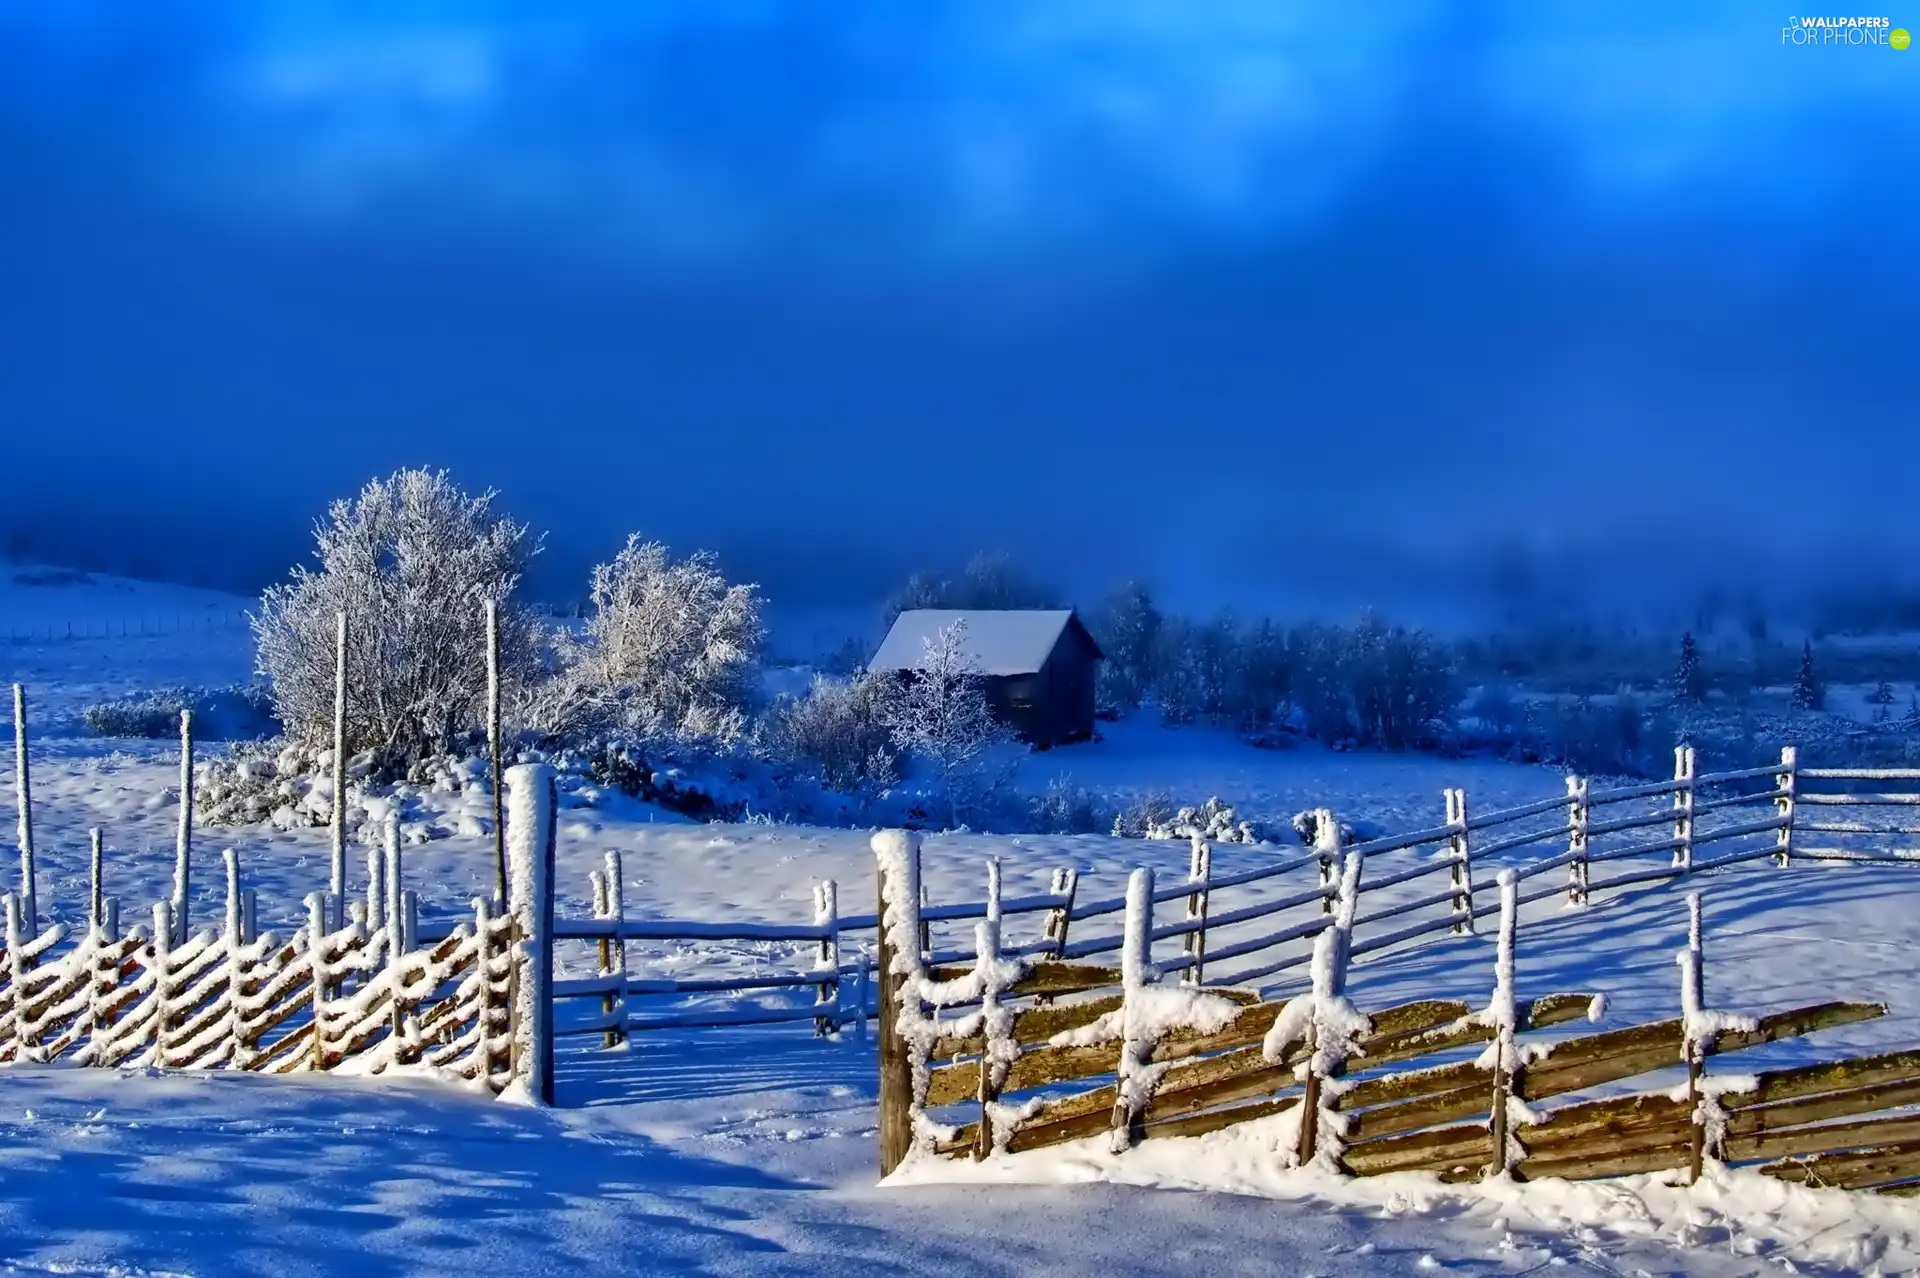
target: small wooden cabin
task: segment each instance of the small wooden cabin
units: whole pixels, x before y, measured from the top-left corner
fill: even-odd
[[[869,673],[912,673],[920,668],[928,640],[954,622],[964,622],[964,654],[985,683],[990,706],[1022,739],[1039,748],[1090,738],[1093,734],[1097,664],[1105,656],[1073,610],[922,610],[902,612],[868,666]]]

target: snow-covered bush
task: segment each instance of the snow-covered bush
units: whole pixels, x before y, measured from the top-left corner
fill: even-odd
[[[900,779],[901,751],[884,713],[885,699],[896,691],[889,678],[864,676],[848,681],[816,676],[804,697],[781,699],[769,710],[761,726],[761,745],[774,757],[814,771],[827,788],[853,794],[888,788]]]
[[[924,655],[917,669],[900,675],[881,700],[881,715],[899,749],[923,761],[931,771],[937,794],[954,826],[961,824],[968,812],[991,797],[1007,774],[998,756],[1015,741],[1012,730],[991,711],[977,661],[965,651],[965,621],[955,621],[924,640]]]
[[[318,567],[296,567],[289,582],[268,589],[253,620],[258,672],[269,680],[275,709],[291,740],[318,749],[332,740],[337,614],[348,617],[346,732],[351,750],[376,752],[382,771],[403,770],[416,761],[452,750],[462,736],[481,727],[487,683],[484,603],[499,603],[503,678],[510,687],[522,684],[535,666],[537,625],[510,600],[529,557],[538,549],[524,527],[492,509],[493,493],[470,497],[440,472],[405,470],[368,484],[355,499],[335,502],[316,530]]]
[[[1210,797],[1198,807],[1181,807],[1166,820],[1148,822],[1142,836],[1156,840],[1188,840],[1196,836],[1212,842],[1237,843],[1254,843],[1263,841],[1264,835],[1254,823],[1237,817],[1233,808],[1216,797]]]
[[[727,583],[711,554],[703,551],[674,562],[664,546],[633,535],[613,561],[594,567],[591,585],[591,607],[582,636],[562,635],[556,646],[560,673],[540,697],[537,726],[555,735],[622,733],[642,742],[696,742],[728,746],[740,739],[755,692],[763,636],[757,587]]]
[[[1146,838],[1151,828],[1171,822],[1177,809],[1172,796],[1164,791],[1152,791],[1132,797],[1116,814],[1110,832],[1115,837]]]
[[[1107,810],[1095,795],[1064,777],[1051,778],[1044,792],[1029,797],[1027,804],[1027,832],[1053,834],[1082,834],[1099,833],[1110,825]]]
[[[192,711],[194,736],[201,740],[238,740],[271,736],[279,729],[268,693],[261,686],[236,684],[217,688],[175,687],[158,689],[87,706],[81,715],[89,731],[99,736],[168,739],[178,736],[181,711]]]

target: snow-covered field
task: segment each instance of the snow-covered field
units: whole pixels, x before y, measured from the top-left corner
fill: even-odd
[[[0,1272],[363,1274],[487,1272],[1391,1274],[1395,1273],[1846,1274],[1920,1267],[1920,1205],[1789,1188],[1746,1175],[1681,1191],[1645,1178],[1599,1184],[1449,1188],[1409,1175],[1343,1184],[1272,1170],[1272,1132],[1255,1123],[1195,1141],[1149,1142],[1120,1160],[1082,1145],[989,1162],[922,1165],[877,1186],[872,1039],[814,1040],[806,1026],[659,1032],[614,1053],[570,1039],[559,1058],[559,1107],[549,1112],[487,1102],[420,1080],[151,1075],[48,1067],[0,1071]],[[88,826],[107,830],[109,887],[131,914],[164,894],[172,860],[176,755],[167,743],[103,742],[78,735],[78,709],[100,697],[170,683],[226,683],[248,673],[244,634],[190,631],[166,637],[21,641],[0,646],[1,676],[29,684],[40,731],[33,758],[44,911],[72,920],[83,903]],[[1755,1013],[1843,996],[1888,1001],[1889,1017],[1746,1054],[1724,1067],[1741,1072],[1920,1039],[1912,986],[1920,961],[1920,867],[1771,867],[1758,861],[1694,883],[1707,893],[1708,1000]],[[1552,770],[1499,763],[1254,750],[1213,734],[1119,726],[1102,743],[1033,757],[1027,770],[1107,790],[1219,796],[1281,812],[1320,805],[1389,830],[1439,823],[1442,785],[1465,785],[1478,811],[1560,793]],[[588,871],[610,847],[624,854],[630,916],[804,919],[813,878],[838,878],[846,912],[868,910],[874,872],[865,832],[761,825],[696,825],[634,803],[565,813],[561,844],[562,911],[585,912]],[[1611,995],[1610,1026],[1673,1014],[1679,998],[1672,956],[1686,932],[1682,889],[1659,884],[1568,913],[1549,900],[1527,912],[1519,957],[1521,995],[1594,989]],[[929,838],[926,869],[935,899],[977,896],[987,855],[1003,858],[1011,892],[1042,884],[1054,865],[1078,865],[1090,892],[1116,892],[1134,864],[1184,874],[1184,846],[1095,836],[957,836]],[[325,831],[200,830],[196,916],[213,919],[217,849],[238,847],[265,926],[285,926],[326,873]],[[1422,995],[1487,997],[1491,944],[1460,937],[1358,964],[1350,992],[1364,1010]],[[490,842],[460,835],[408,849],[408,877],[430,910],[453,911],[492,882]],[[714,944],[634,957],[673,971],[788,962],[765,946]],[[1222,845],[1217,866],[1277,853]]]

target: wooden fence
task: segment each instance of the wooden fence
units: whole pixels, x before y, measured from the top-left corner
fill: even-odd
[[[368,853],[366,898],[349,902],[326,890],[306,896],[306,925],[285,935],[258,931],[256,890],[244,887],[238,854],[225,851],[225,914],[219,926],[194,932],[188,912],[190,770],[172,898],[151,905],[151,924],[122,929],[118,900],[107,894],[107,859],[100,832],[94,832],[85,927],[40,926],[22,701],[16,688],[21,890],[0,898],[7,933],[0,957],[0,1063],[70,1062],[85,1065],[293,1072],[347,1067],[366,1072],[427,1065],[498,1092],[517,1082],[533,1096],[551,1102],[551,1035],[548,1031],[554,810],[552,770],[536,764],[511,769],[506,778],[512,870],[507,910],[477,898],[471,922],[423,931],[416,893],[406,887],[397,825],[388,823],[383,846]]]
[[[1159,958],[1157,968],[1201,988],[1266,988],[1303,979],[1317,939],[1331,924],[1339,889],[1337,869],[1350,852],[1361,858],[1348,945],[1353,960],[1473,930],[1501,908],[1490,896],[1489,867],[1511,870],[1521,906],[1558,897],[1574,908],[1630,887],[1758,862],[1915,860],[1920,851],[1886,843],[1920,833],[1920,824],[1896,819],[1920,800],[1920,770],[1802,768],[1791,746],[1772,764],[1699,775],[1694,750],[1682,747],[1671,779],[1604,789],[1570,776],[1564,794],[1490,812],[1471,812],[1464,790],[1444,790],[1440,824],[1343,847],[1329,836],[1294,852],[1192,841],[1187,875],[1151,887],[1151,943],[1179,941],[1179,952]],[[556,982],[555,997],[592,1009],[558,1019],[560,1034],[599,1035],[610,1046],[632,1033],[671,1028],[810,1021],[823,1033],[872,1016],[879,915],[841,913],[836,882],[819,882],[809,916],[791,921],[724,922],[636,918],[628,909],[617,851],[593,877],[593,917],[557,920],[555,939],[588,947],[569,967],[592,973]],[[1030,920],[1031,935],[1005,941],[1004,955],[1085,964],[1121,954],[1126,893],[1092,894],[1076,868],[1051,869],[1044,888],[998,900],[1002,921]],[[750,975],[685,978],[648,976],[629,946],[723,942],[792,947],[796,961]],[[921,957],[930,967],[973,960],[971,930],[989,914],[986,899],[934,903],[923,896],[918,914]],[[768,1006],[763,1000],[783,989],[810,991],[811,1001]],[[713,1007],[715,994],[763,999],[749,1007]],[[1331,812],[1320,811],[1314,825],[1326,836],[1339,827]],[[1230,851],[1249,865],[1216,865]]]
[[[1491,1002],[1477,1012],[1458,1000],[1424,999],[1362,1015],[1344,996],[1363,854],[1347,852],[1337,881],[1335,911],[1315,948],[1311,989],[1287,1002],[1263,1002],[1255,990],[1168,984],[1151,958],[1153,873],[1139,869],[1129,884],[1121,961],[1116,969],[1002,952],[992,884],[971,965],[934,967],[919,956],[919,839],[897,831],[875,837],[885,914],[881,935],[881,1164],[888,1172],[910,1156],[988,1156],[1107,1134],[1116,1153],[1143,1139],[1199,1135],[1250,1120],[1282,1117],[1280,1160],[1359,1176],[1418,1169],[1456,1180],[1495,1174],[1583,1179],[1674,1169],[1697,1179],[1706,1160],[1754,1164],[1776,1178],[1843,1187],[1920,1192],[1920,1114],[1881,1114],[1920,1102],[1920,1050],[1840,1059],[1747,1077],[1710,1075],[1709,1059],[1885,1014],[1879,1003],[1831,1002],[1749,1018],[1705,1007],[1699,894],[1693,894],[1690,944],[1681,957],[1681,1017],[1550,1042],[1525,1042],[1521,1036],[1603,1013],[1604,1001],[1584,992],[1516,998],[1518,875],[1498,876],[1500,924]],[[1540,1106],[1647,1074],[1685,1070],[1684,1083],[1671,1089]]]

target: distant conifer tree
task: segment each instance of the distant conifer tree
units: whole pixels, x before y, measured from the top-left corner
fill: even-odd
[[[1818,679],[1810,639],[1804,642],[1798,677],[1792,695],[1792,706],[1801,710],[1819,710],[1824,708],[1824,686]]]
[[[1700,703],[1705,700],[1706,686],[1705,677],[1700,665],[1698,648],[1690,631],[1683,635],[1679,662],[1674,679],[1676,699],[1691,703]]]

